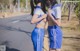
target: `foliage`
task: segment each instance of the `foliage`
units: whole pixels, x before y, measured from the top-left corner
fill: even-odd
[[[20,0],[21,4],[21,7],[25,7],[26,3],[26,0]]]
[[[79,1],[76,5],[75,10],[75,12],[78,18],[80,19],[80,3]]]
[[[77,16],[79,21],[79,26],[80,24],[80,3],[79,1],[76,5],[75,10],[75,12]]]

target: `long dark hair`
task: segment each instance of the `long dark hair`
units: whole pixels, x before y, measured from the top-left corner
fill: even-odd
[[[40,2],[41,2],[41,6],[43,11],[44,11],[45,14],[46,12],[46,6],[45,5],[46,1],[44,0],[30,0],[31,11],[31,15],[33,15],[33,13],[35,6],[36,5]]]
[[[56,3],[57,5],[57,1],[55,0],[46,0],[46,5],[49,9],[52,5],[53,7]]]
[[[51,5],[50,0],[46,0],[46,6],[49,8]]]
[[[51,5],[53,6],[58,3],[57,0],[50,0]]]

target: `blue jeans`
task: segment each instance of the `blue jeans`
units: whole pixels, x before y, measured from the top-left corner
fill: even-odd
[[[33,43],[34,51],[43,51],[43,46],[44,34],[44,29],[42,28],[35,28],[32,32],[31,38]]]
[[[49,36],[50,44],[49,48],[54,49],[60,49],[62,44],[62,32],[60,27],[56,25],[52,26],[48,26],[48,32]]]

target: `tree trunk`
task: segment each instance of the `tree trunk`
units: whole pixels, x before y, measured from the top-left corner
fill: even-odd
[[[18,11],[20,11],[20,0],[18,0]]]
[[[70,21],[71,13],[71,5],[69,3],[68,9],[69,7],[68,17],[68,21]]]
[[[60,2],[61,4],[61,0],[57,0],[59,4]]]
[[[26,0],[26,9],[28,12],[28,0]]]
[[[80,15],[79,17],[79,26],[80,24]]]

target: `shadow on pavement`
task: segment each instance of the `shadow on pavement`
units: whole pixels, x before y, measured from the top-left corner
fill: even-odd
[[[19,29],[11,27],[11,26],[0,25],[0,29],[4,29],[12,31],[17,31],[26,33],[30,38],[30,36],[31,32],[26,31],[19,28]]]
[[[20,51],[20,50],[12,48],[6,47],[6,51]]]

